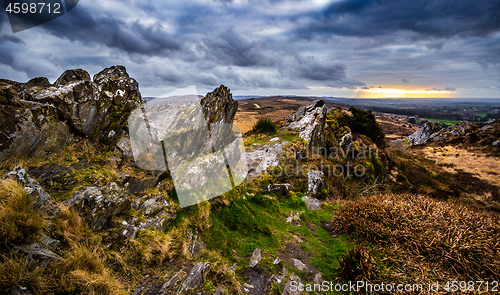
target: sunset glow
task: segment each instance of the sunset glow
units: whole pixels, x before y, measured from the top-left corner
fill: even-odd
[[[355,90],[354,95],[355,98],[444,98],[453,97],[452,91],[430,90],[409,90],[401,89],[379,88],[372,89],[359,89]]]

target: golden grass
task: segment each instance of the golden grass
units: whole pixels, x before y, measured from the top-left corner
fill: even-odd
[[[490,156],[480,151],[473,151],[452,146],[437,147],[433,146],[427,146],[420,151],[428,158],[436,161],[437,165],[441,166],[446,171],[452,173],[457,173],[457,170],[461,170],[475,175],[481,179],[486,181],[492,185],[500,185],[500,159],[495,157]]]
[[[377,247],[386,256],[387,278],[395,280],[414,280],[418,281],[459,279],[464,280],[492,280],[500,278],[500,218],[497,213],[477,211],[462,205],[439,201],[424,196],[407,194],[401,195],[389,194],[391,195],[376,195],[348,202],[338,210],[333,220],[339,232],[350,233],[356,237]]]
[[[31,208],[33,201],[24,191],[22,187],[15,181],[11,180],[2,180],[0,184],[0,241],[2,241],[2,246],[6,246],[14,244],[25,244],[34,241],[40,234],[45,225],[45,220],[38,212],[34,212]]]

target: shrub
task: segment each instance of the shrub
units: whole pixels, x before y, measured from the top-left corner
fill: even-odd
[[[362,246],[356,246],[344,255],[343,255],[341,260],[339,260],[339,263],[341,270],[340,276],[347,281],[351,281],[370,280],[374,276],[374,272],[376,268],[376,264],[369,251],[368,251]]]
[[[271,120],[267,118],[260,118],[256,123],[252,129],[253,133],[265,133],[272,134],[276,132],[277,128],[276,123],[275,123]]]
[[[353,133],[357,133],[362,134],[367,136],[379,147],[386,147],[385,136],[383,130],[376,120],[374,114],[370,111],[365,110],[350,106],[349,110],[351,113],[351,115],[346,117],[347,124],[350,128]]]

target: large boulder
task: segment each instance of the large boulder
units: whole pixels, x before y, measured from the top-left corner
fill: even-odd
[[[70,141],[76,136],[83,136],[106,143],[115,144],[125,132],[127,119],[131,111],[144,103],[140,94],[137,81],[130,77],[123,66],[113,66],[102,71],[93,77],[93,82],[86,70],[78,69],[65,71],[52,86],[46,78],[36,78],[24,83],[5,80],[0,80],[0,158],[12,155],[40,155],[45,153],[57,151],[61,146]]]
[[[221,85],[213,91],[206,94],[204,98],[201,101],[206,122],[210,124],[222,122],[227,123],[232,123],[235,115],[238,109],[238,102],[232,98],[232,94],[230,93],[230,89],[223,85]]]
[[[305,140],[310,151],[318,151],[320,147],[325,147],[325,135],[324,128],[326,119],[327,109],[323,100],[319,99],[314,101],[309,105],[300,107],[295,113],[293,113],[286,119],[288,128],[294,129],[299,132],[299,137]]]
[[[430,122],[425,122],[418,130],[409,136],[407,138],[407,143],[411,145],[420,145],[428,142],[432,135],[437,132],[442,128]]]
[[[114,182],[104,187],[87,187],[81,190],[75,192],[71,198],[63,202],[66,206],[75,208],[86,217],[89,222],[92,229],[97,230],[101,230],[106,228],[109,226],[109,222],[112,216],[123,213],[131,208],[131,200],[124,189],[119,187]]]

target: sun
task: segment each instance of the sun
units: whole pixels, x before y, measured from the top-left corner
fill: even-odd
[[[372,88],[368,89],[356,89],[354,92],[354,97],[357,98],[448,98],[452,97],[452,92],[443,90],[424,90],[408,89],[380,88]]]

